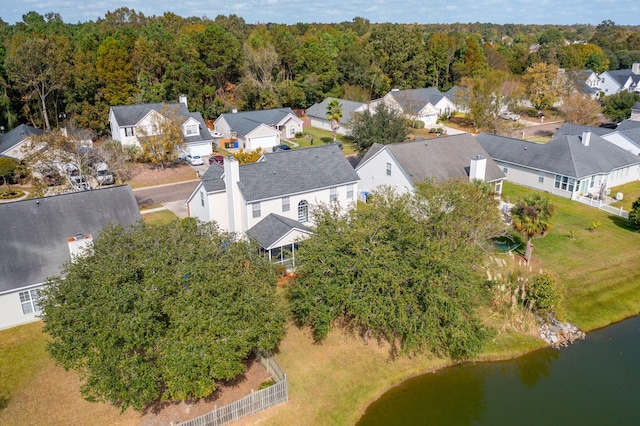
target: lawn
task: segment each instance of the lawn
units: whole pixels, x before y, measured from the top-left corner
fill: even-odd
[[[166,224],[178,218],[174,213],[167,209],[161,210],[142,214],[142,218],[145,223],[149,225],[162,224]]]
[[[623,194],[623,200],[612,203],[611,206],[616,207],[622,207],[625,211],[630,211],[632,207],[632,203],[640,198],[640,181],[637,181],[616,187],[611,188],[611,196],[615,196],[619,192]]]
[[[276,356],[277,360],[289,377],[291,400],[246,419],[239,424],[294,425],[304,424],[323,425],[350,425],[355,423],[367,405],[391,387],[410,377],[450,364],[448,360],[426,355],[390,358],[388,345],[372,342],[366,346],[359,337],[337,331],[332,332],[322,344],[313,341],[308,330],[290,324]],[[567,318],[585,330],[597,328],[640,312],[640,269],[637,262],[640,235],[626,227],[626,221],[594,208],[559,197],[549,196],[556,207],[553,229],[543,238],[535,239],[532,268],[553,273],[566,287]],[[47,413],[48,423],[64,423],[61,419],[76,419],[72,413],[76,410],[86,416],[91,414],[91,424],[127,423],[136,418],[129,411],[119,418],[107,405],[84,403],[78,396],[77,376],[54,367],[43,352],[42,343],[35,343],[36,350],[22,350],[23,354],[40,354],[29,365],[20,367],[17,373],[10,372],[24,355],[19,355],[1,365],[3,374],[21,378],[22,382],[7,394],[15,399],[0,415],[0,423],[16,423],[18,413]],[[521,334],[504,331],[487,345],[479,361],[511,357],[541,347],[541,341]],[[506,183],[503,192],[512,202],[531,190]],[[41,389],[51,386],[52,379],[57,384],[56,399]],[[0,347],[10,340],[0,333]],[[594,222],[602,222],[594,231],[590,231]],[[2,332],[17,332],[27,325]],[[31,337],[36,341],[44,339],[41,334]]]
[[[313,137],[313,145],[328,144],[333,142],[333,136],[332,132],[325,130],[312,127],[305,127],[304,133]],[[342,150],[345,155],[355,154],[357,150],[355,146],[349,138],[343,135],[338,134],[337,137],[338,141],[342,142],[343,146]],[[301,148],[311,146],[311,138],[306,137],[304,138],[300,138],[292,139],[292,141],[298,143]]]
[[[554,228],[545,236],[534,240],[533,264],[535,268],[541,268],[554,274],[566,288],[566,300],[568,319],[586,331],[605,326],[640,312],[640,268],[637,261],[639,250],[640,234],[631,230],[626,220],[595,208],[564,198],[548,195],[557,209],[553,218]],[[513,202],[520,196],[532,191],[506,182],[502,193]]]
[[[197,179],[194,169],[185,163],[176,164],[169,167],[161,168],[148,163],[134,163],[133,167],[132,178],[123,183],[129,184],[133,189],[145,187],[173,183]]]

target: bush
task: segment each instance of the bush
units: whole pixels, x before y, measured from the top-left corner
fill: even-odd
[[[303,132],[298,132],[295,134],[295,138],[302,138],[306,136],[307,135]]]
[[[24,191],[20,190],[7,190],[9,191],[0,192],[0,199],[5,199],[3,200],[18,198],[24,195]]]
[[[640,198],[637,199],[637,200],[633,202],[631,212],[630,210],[628,218],[633,228],[637,230],[640,230]]]
[[[527,298],[527,305],[530,300],[533,304],[533,310],[542,313],[553,313],[557,316],[560,316],[562,310],[561,307],[561,293],[558,288],[555,279],[550,275],[545,273],[532,277],[530,281]]]
[[[417,129],[422,129],[425,127],[425,123],[423,121],[419,120],[415,120],[411,122],[411,127]]]

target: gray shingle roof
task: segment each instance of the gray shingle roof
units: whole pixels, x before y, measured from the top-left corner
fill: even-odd
[[[294,220],[272,213],[251,228],[246,232],[248,236],[256,241],[264,248],[269,248],[288,233],[295,229],[310,233],[312,232],[308,227]]]
[[[493,161],[488,154],[472,135],[466,133],[457,135],[428,139],[421,139],[410,142],[403,142],[386,146],[410,179],[414,183],[434,178],[441,181],[460,178],[468,179],[471,159],[479,155],[486,156],[487,160],[485,180],[489,182],[504,179],[504,174]],[[383,145],[374,144],[369,151],[376,152],[383,148]],[[359,166],[363,164],[370,156],[368,151]]]
[[[612,133],[612,129],[601,127],[597,127],[574,124],[569,123],[565,123],[558,129],[554,135],[582,135],[583,132],[588,131],[600,136],[610,133]]]
[[[326,114],[329,103],[334,100],[338,100],[341,106],[343,114],[341,120],[341,124],[347,124],[351,121],[352,115],[356,110],[366,104],[359,102],[329,97],[325,99],[321,102],[313,105],[306,110],[306,116],[320,119],[327,120]]]
[[[478,141],[493,159],[534,169],[576,178],[581,178],[600,173],[607,173],[615,169],[640,163],[640,158],[618,147],[596,135],[591,134],[589,146],[584,146],[582,142],[582,136],[574,135],[559,135],[549,142],[544,144],[482,133],[477,136]]]
[[[287,107],[277,109],[229,113],[223,114],[219,117],[224,119],[230,127],[232,131],[236,132],[238,135],[245,136],[262,124],[264,124],[272,127],[283,120],[288,114],[295,116],[295,114],[292,109]]]
[[[214,163],[206,170],[201,179],[203,185],[205,189],[208,193],[220,191],[224,190],[225,186],[224,182],[222,178],[224,173],[224,168]]]
[[[186,106],[182,103],[164,104],[166,103],[154,103],[150,104],[144,104],[117,106],[112,106],[111,109],[115,117],[117,122],[120,127],[135,126],[152,110],[161,114],[168,108],[184,120],[183,123],[192,117],[199,122],[199,126],[200,134],[187,137],[184,138],[187,143],[201,142],[214,140],[211,135],[202,116],[199,112],[189,112]]]
[[[429,103],[433,105],[437,104],[445,95],[436,88],[432,86],[431,88],[427,88],[403,90],[391,91],[391,95],[401,107],[405,113],[415,114],[419,112],[423,107]]]
[[[44,133],[44,131],[28,125],[22,124],[15,128],[5,134],[0,136],[0,153],[4,153],[27,138],[32,135],[39,135]]]
[[[240,166],[239,171],[240,182],[239,186],[246,201],[251,202],[293,194],[302,193],[358,181],[360,178],[336,144],[327,145],[301,149],[281,151],[264,154],[259,162]]]
[[[635,128],[640,127],[640,121],[630,120],[627,120],[629,119],[621,121],[615,129],[619,131],[631,129]]]
[[[2,232],[2,242],[0,246],[0,293],[27,286],[42,283],[49,277],[60,273],[60,268],[70,257],[67,238],[80,234],[91,234],[95,240],[102,228],[111,223],[130,225],[140,220],[141,216],[131,188],[127,185],[114,187],[0,204],[0,228]]]

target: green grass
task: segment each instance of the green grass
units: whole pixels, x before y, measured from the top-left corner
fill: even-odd
[[[602,210],[560,197],[548,195],[556,209],[553,221],[554,227],[546,236],[534,239],[534,265],[554,274],[566,288],[566,307],[568,319],[586,331],[602,327],[640,312],[640,268],[638,262],[640,235],[629,227],[627,220],[610,214]],[[505,182],[503,194],[513,202],[520,196],[533,191]],[[603,223],[594,231],[589,230],[595,221]]]
[[[622,207],[625,211],[630,211],[632,207],[632,203],[637,200],[640,196],[640,181],[635,181],[627,184],[611,188],[611,195],[614,196],[619,192],[623,194],[623,200],[612,203],[611,206],[616,207]]]
[[[29,324],[0,331],[0,411],[6,407],[13,396],[27,386],[47,361],[46,342],[42,330],[42,322],[36,322]]]
[[[303,131],[307,134],[313,136],[314,146],[321,144],[326,144],[333,143],[333,137],[332,132],[325,130],[312,127],[308,127]],[[346,155],[354,154],[358,151],[350,139],[343,135],[338,134],[337,138],[343,145],[342,151]],[[307,147],[311,146],[311,138],[292,139],[302,147]]]
[[[168,223],[178,218],[174,213],[167,209],[158,211],[147,213],[142,214],[142,218],[145,223],[149,225],[164,224]]]

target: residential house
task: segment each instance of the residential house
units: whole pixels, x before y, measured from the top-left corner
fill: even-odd
[[[249,151],[254,151],[260,148],[265,152],[271,151],[273,147],[281,144],[283,139],[292,138],[298,133],[303,132],[303,120],[297,117],[293,110],[287,107],[275,109],[255,111],[226,113],[219,116],[214,123],[215,130],[223,135],[219,142],[228,144],[220,147],[227,149],[243,149]]]
[[[593,99],[598,99],[601,91],[601,81],[598,74],[589,69],[583,70],[574,71],[569,75],[577,90]]]
[[[599,75],[600,83],[600,87],[605,96],[616,94],[623,91],[634,92],[640,92],[640,63],[633,63],[631,69],[619,70],[611,70],[603,72]]]
[[[640,122],[640,102],[637,102],[632,106],[629,120]]]
[[[25,200],[0,204],[0,227],[3,237],[0,246],[0,329],[14,326],[36,320],[40,309],[38,305],[38,289],[44,285],[48,277],[59,274],[63,264],[93,241],[104,227],[110,223],[130,225],[141,219],[140,213],[130,186],[118,186],[101,189]]]
[[[357,102],[348,100],[332,98],[325,98],[322,102],[313,105],[307,109],[306,114],[310,121],[312,127],[332,131],[331,121],[327,117],[327,109],[330,102],[336,100],[339,102],[343,113],[337,133],[343,135],[351,135],[350,122],[354,113],[366,111],[368,107],[366,103]]]
[[[209,155],[213,149],[212,144],[213,138],[200,112],[189,112],[186,97],[181,95],[179,103],[170,104],[160,103],[117,106],[111,106],[109,116],[110,126],[113,139],[119,141],[124,145],[141,146],[141,138],[157,135],[161,128],[161,123],[170,117],[179,120],[185,144],[183,149],[187,154],[196,155]]]
[[[594,133],[586,131],[581,135],[567,134],[558,134],[548,143],[538,143],[484,133],[479,134],[476,139],[506,175],[506,180],[518,184],[572,199],[579,195],[588,196],[598,196],[608,188],[640,179],[640,158],[616,146]]]
[[[189,216],[205,221],[215,221],[223,230],[238,233],[244,233],[255,238],[272,259],[277,257],[279,262],[285,263],[295,256],[295,242],[309,233],[309,228],[313,223],[312,207],[337,201],[344,208],[349,208],[355,204],[359,178],[337,144],[328,144],[309,148],[266,153],[255,163],[241,165],[231,156],[224,159],[224,166],[213,165],[206,171],[198,185],[186,201]]]
[[[447,95],[442,93],[437,88],[433,88],[414,89],[404,90],[394,89],[382,98],[374,101],[370,102],[369,106],[371,110],[375,109],[379,103],[385,102],[386,106],[395,110],[404,115],[410,119],[423,121],[426,126],[435,125],[439,117],[443,115],[450,115],[456,108],[454,102]]]
[[[416,183],[430,179],[434,179],[442,181],[453,179],[483,180],[494,185],[496,194],[501,194],[502,182],[505,176],[483,148],[471,134],[464,134],[385,145],[375,143],[367,152],[356,167],[356,171],[361,179],[360,188],[365,195],[381,185],[393,187],[397,191],[402,193],[414,190]]]
[[[625,129],[612,131],[602,136],[606,140],[615,145],[635,155],[640,155],[640,122],[638,122],[638,126]]]
[[[27,154],[24,149],[24,147],[28,146],[28,142],[31,141],[32,136],[40,135],[44,133],[44,131],[25,124],[21,124],[7,133],[0,136],[0,156],[10,157],[19,161],[23,159]]]

